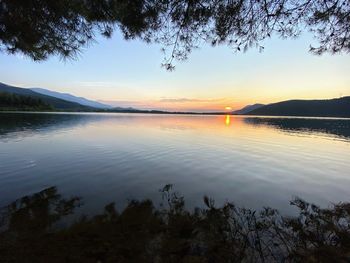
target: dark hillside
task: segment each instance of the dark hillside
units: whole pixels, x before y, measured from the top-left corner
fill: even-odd
[[[47,110],[53,110],[52,106],[46,103],[39,98],[32,97],[30,96],[26,96],[10,93],[0,92],[0,110],[9,110],[7,111],[14,110],[21,110],[26,111],[31,110],[35,111],[40,110],[40,111]]]
[[[301,116],[324,117],[350,117],[350,96],[340,98],[327,100],[292,100],[269,104],[260,108],[254,110],[247,113],[249,115],[255,115],[278,116]]]
[[[94,108],[89,107],[76,103],[67,101],[38,93],[28,89],[16,87],[4,84],[5,83],[0,83],[0,92],[13,94],[17,95],[30,97],[34,98],[39,99],[45,103],[50,105],[54,108],[58,110],[69,111],[90,111],[94,109]]]

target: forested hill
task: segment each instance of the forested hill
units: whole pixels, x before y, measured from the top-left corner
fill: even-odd
[[[255,115],[278,116],[301,116],[324,117],[350,117],[350,96],[335,99],[323,100],[291,100],[270,104],[266,105],[262,107],[249,112],[248,115]]]
[[[27,110],[34,111],[45,111],[53,110],[52,106],[46,103],[39,98],[33,98],[33,97],[14,94],[2,92],[0,92],[0,111],[5,111],[18,110],[29,111]]]
[[[12,94],[22,96],[30,97],[34,99],[39,99],[43,102],[49,105],[53,108],[57,110],[70,111],[90,111],[95,109],[90,107],[89,107],[76,103],[67,101],[53,97],[41,94],[33,91],[29,89],[21,88],[8,85],[5,84],[0,82],[0,92]]]

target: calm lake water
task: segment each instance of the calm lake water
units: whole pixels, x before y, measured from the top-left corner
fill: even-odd
[[[82,196],[84,204],[81,211],[91,213],[100,212],[105,204],[115,200],[117,206],[123,206],[127,200],[149,198],[156,200],[162,199],[159,190],[166,184],[173,184],[175,189],[186,197],[187,205],[191,207],[202,204],[202,198],[205,194],[214,198],[219,205],[226,200],[233,201],[241,206],[258,209],[264,206],[270,206],[279,209],[285,213],[292,213],[289,203],[290,198],[297,196],[325,207],[332,202],[350,201],[350,119],[273,118],[261,117],[123,114],[82,114],[0,113],[0,208],[20,197],[38,192],[54,185],[63,196]]]

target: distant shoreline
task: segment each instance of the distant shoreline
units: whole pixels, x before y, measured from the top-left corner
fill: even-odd
[[[10,111],[6,110],[6,111],[0,109],[0,114],[9,113],[18,113],[37,114],[35,113],[42,114],[87,114],[92,113],[90,114],[101,113],[109,114],[118,113],[140,114],[167,115],[190,115],[207,116],[205,115],[212,116],[220,116],[224,115],[235,116],[239,116],[249,118],[282,118],[305,119],[339,119],[350,120],[350,117],[336,116],[304,116],[282,115],[261,115],[241,114],[237,114],[221,112],[214,112],[210,113],[200,112],[177,112],[155,111],[97,111],[32,111],[14,110]]]
[[[222,105],[222,111],[203,112],[185,111],[173,111],[150,109],[139,109],[131,107],[126,108],[120,107],[102,108],[93,105],[100,102],[88,100],[84,98],[62,93],[53,92],[49,90],[37,89],[28,89],[6,85],[0,82],[0,112],[62,112],[93,113],[128,113],[132,114],[137,113],[141,114],[186,115],[231,115],[254,116],[277,117],[300,117],[341,118],[350,118],[350,96],[330,99],[322,99],[306,100],[294,99],[274,103],[266,104],[257,103],[252,105],[248,105],[239,110],[229,110],[224,111]],[[228,109],[232,107],[226,107]]]
[[[127,113],[136,114],[140,113],[145,114],[157,114],[178,115],[235,115],[231,113],[221,112],[174,112],[169,111],[147,110],[136,110],[124,111],[102,110],[80,111],[61,111],[57,110],[47,111],[25,110],[1,110],[0,108],[0,113]]]

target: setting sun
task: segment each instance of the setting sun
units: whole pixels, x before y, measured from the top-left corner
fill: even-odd
[[[225,110],[231,110],[233,108],[229,106],[227,106],[226,105]]]

